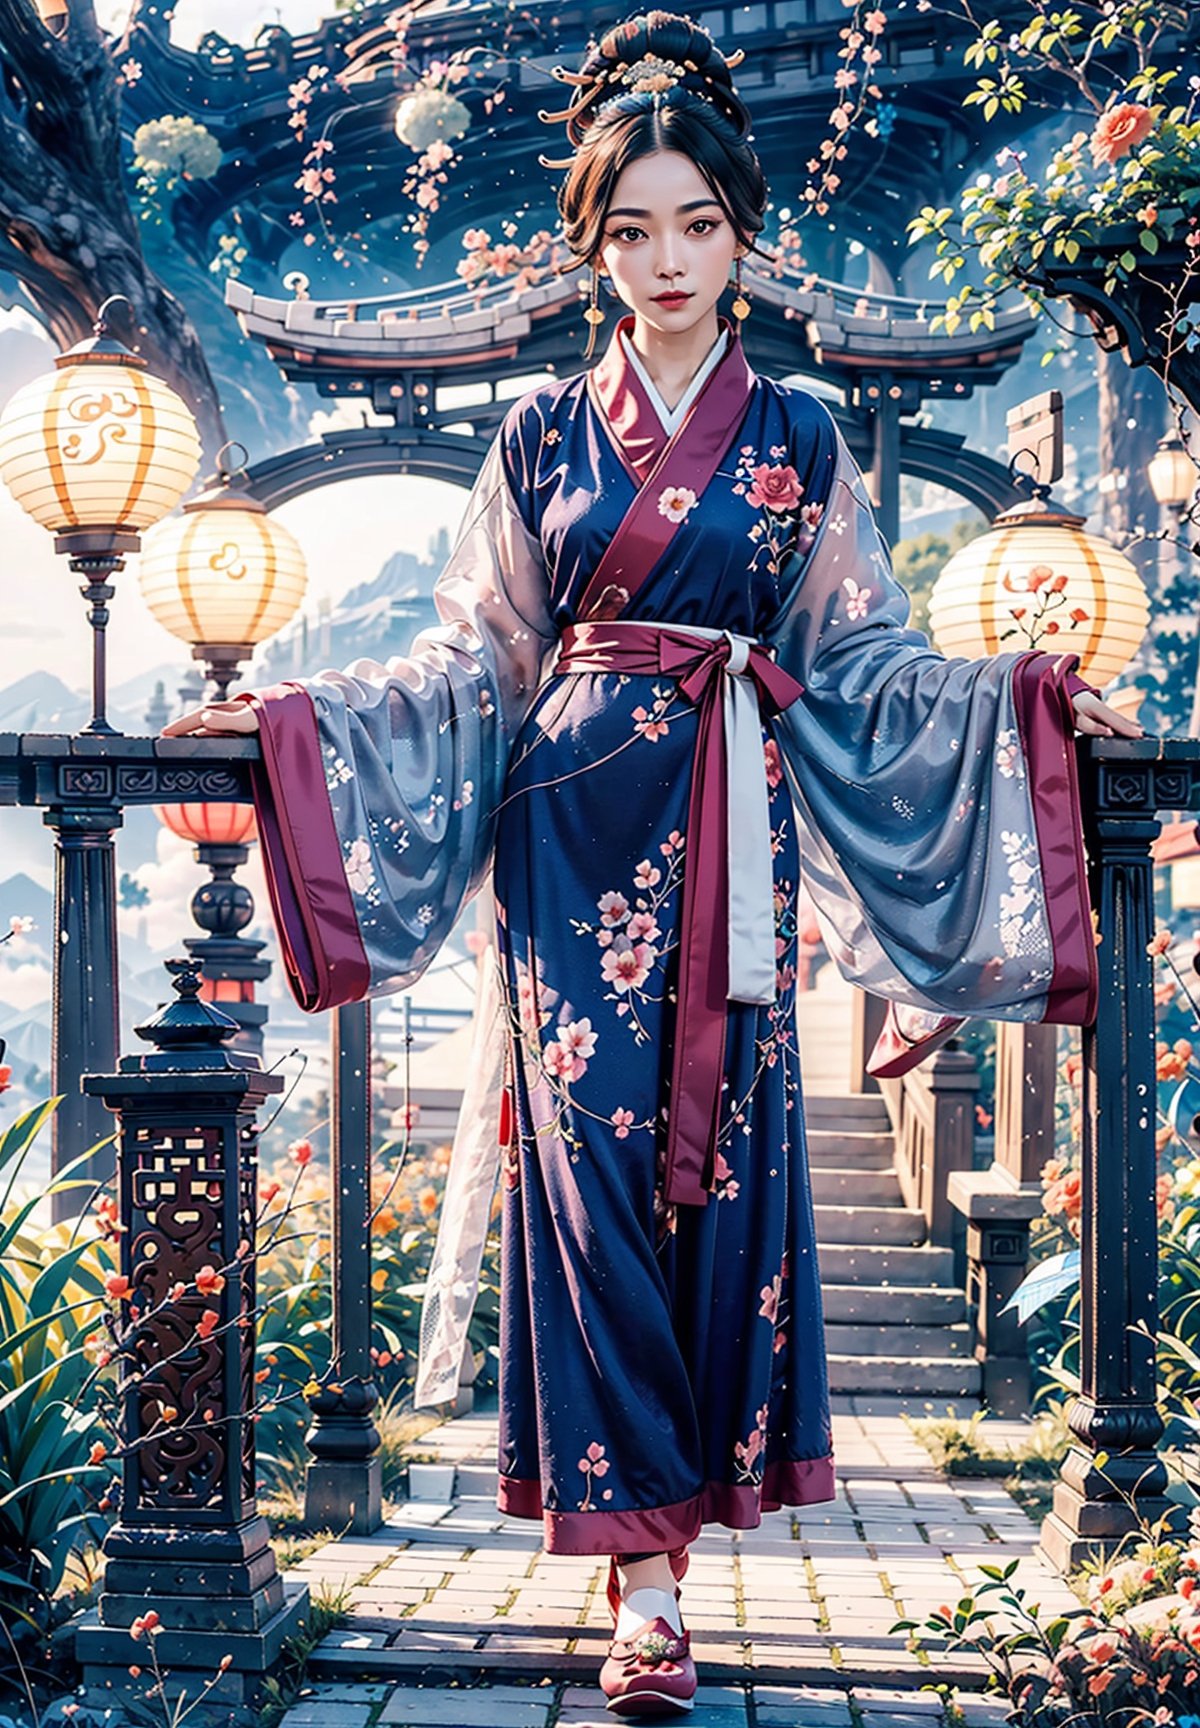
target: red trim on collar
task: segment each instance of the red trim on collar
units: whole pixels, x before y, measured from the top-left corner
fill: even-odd
[[[615,446],[632,478],[639,484],[644,483],[670,439],[634,368],[630,364],[621,339],[621,333],[631,334],[636,320],[630,313],[619,320],[604,354],[590,372],[588,381],[594,401],[607,421]],[[748,371],[738,334],[726,318],[719,317],[719,326],[733,336],[717,365],[713,369],[692,408],[708,393],[709,387],[729,366],[737,355],[736,371]]]

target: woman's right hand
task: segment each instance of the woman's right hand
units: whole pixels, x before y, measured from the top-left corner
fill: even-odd
[[[214,702],[183,715],[163,728],[162,737],[251,735],[259,731],[258,713],[253,705],[240,699]]]

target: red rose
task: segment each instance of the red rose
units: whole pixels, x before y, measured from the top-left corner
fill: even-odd
[[[1154,125],[1154,117],[1148,106],[1137,103],[1120,103],[1100,116],[1091,138],[1090,147],[1094,163],[1115,163],[1149,135]]]
[[[799,504],[803,489],[797,473],[792,466],[762,464],[752,469],[752,484],[745,494],[747,503],[754,507],[764,507],[774,512],[782,512],[794,509]]]

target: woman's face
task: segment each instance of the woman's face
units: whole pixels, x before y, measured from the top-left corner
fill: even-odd
[[[618,178],[603,227],[597,266],[609,276],[619,297],[640,320],[665,334],[680,336],[710,316],[728,281],[734,258],[744,251],[733,227],[699,170],[686,156],[674,151],[656,151],[629,164]]]

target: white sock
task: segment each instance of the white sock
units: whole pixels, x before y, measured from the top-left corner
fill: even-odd
[[[614,1636],[619,1640],[627,1640],[645,1623],[662,1617],[678,1634],[682,1631],[682,1622],[675,1593],[653,1587],[641,1587],[632,1591],[628,1597],[622,1598]]]

